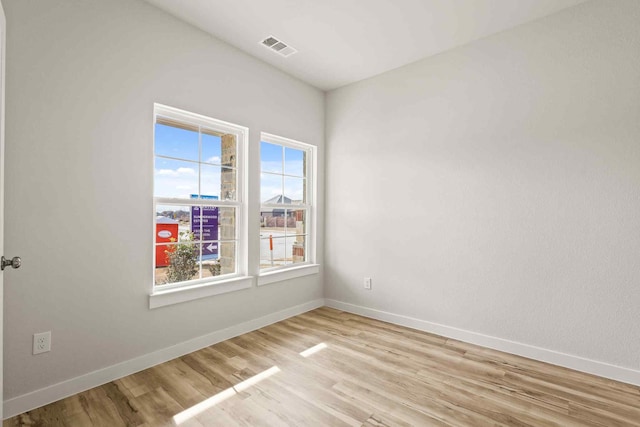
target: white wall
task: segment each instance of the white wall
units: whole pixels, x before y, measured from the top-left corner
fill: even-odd
[[[152,138],[153,102],[157,102],[242,125],[250,128],[250,167],[258,170],[259,132],[264,131],[318,145],[323,168],[324,94],[138,0],[57,0],[39,1],[3,0],[8,21],[6,129],[6,253],[23,257],[22,269],[5,273],[5,399],[11,398],[237,324],[323,297],[320,275],[151,310],[147,301],[152,285]],[[37,356],[31,356],[32,333],[51,330],[52,352]],[[249,208],[257,217],[259,210],[258,175],[253,174]],[[259,256],[257,221],[249,233],[251,244],[249,255],[255,267]],[[324,252],[321,238],[318,252]]]
[[[593,1],[327,94],[327,176],[325,296],[329,299],[388,312],[636,370],[640,367],[640,44],[640,1],[620,0],[615,2]],[[364,276],[373,277],[373,291],[363,290]]]

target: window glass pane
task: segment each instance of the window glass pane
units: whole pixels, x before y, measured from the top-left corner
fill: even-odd
[[[222,168],[219,166],[213,166],[205,164],[200,164],[200,193],[196,192],[195,197],[199,196],[204,199],[209,199],[220,200],[221,180],[221,174]]]
[[[260,246],[260,269],[275,267],[285,265],[285,256],[286,252],[285,247],[285,238],[283,233],[273,232],[261,233]]]
[[[202,253],[200,265],[201,265],[202,277],[212,277],[236,273],[236,241],[226,242],[214,241],[216,242],[204,242],[201,249]],[[207,253],[208,249],[206,248],[214,248],[215,254]]]
[[[200,197],[204,199],[225,200],[236,200],[236,190],[237,186],[236,179],[236,170],[224,167],[201,164],[200,167],[201,172],[200,185],[201,192]],[[197,199],[197,192],[191,197]]]
[[[282,262],[285,265],[296,263],[301,263],[306,261],[305,248],[305,240],[306,240],[304,235],[297,235],[292,236],[288,236],[285,238],[284,249],[285,253]]]
[[[236,215],[236,208],[230,207],[218,207],[218,240],[237,240]]]
[[[268,238],[264,238],[261,232],[260,247],[260,269],[269,268],[274,266],[270,261],[270,242]]]
[[[237,176],[236,169],[224,167],[221,170],[221,181],[220,194],[222,200],[236,200],[237,194],[236,193],[237,187]]]
[[[285,153],[284,173],[287,175],[293,175],[299,177],[305,177],[304,170],[305,153],[303,150],[299,150],[286,147],[284,147]]]
[[[236,140],[236,136],[231,134],[226,134],[221,137],[221,161],[222,165],[227,167],[236,168],[237,147]]]
[[[218,260],[220,264],[220,275],[236,273],[236,260],[237,256],[236,249],[236,242],[232,241],[231,242],[223,241],[219,243],[219,253]]]
[[[193,241],[195,236],[191,232],[192,217],[191,216],[190,207],[177,205],[157,205],[156,209],[155,230],[155,257],[154,261],[155,269],[155,283],[159,285],[176,282],[178,278],[185,277],[193,272],[193,265],[185,264],[185,244],[190,250],[194,248]]]
[[[305,203],[305,179],[301,178],[284,177],[284,195],[289,199],[291,204],[300,204]]]
[[[177,230],[186,231],[190,229],[191,219],[191,214],[189,206],[179,205],[156,205],[156,227],[160,224],[173,224],[177,226],[176,231],[170,236],[164,233],[164,237],[169,239],[173,238],[177,238]]]
[[[218,210],[219,208],[211,206],[192,206],[190,208],[192,221],[190,230],[194,236],[194,240],[198,241],[202,240],[209,241],[218,240]],[[212,251],[207,251],[208,254],[215,253]]]
[[[180,235],[181,232],[187,232],[191,231],[191,216],[190,207],[178,205],[156,205],[156,218],[155,223],[156,231],[156,243],[176,242],[189,237]]]
[[[184,241],[176,243],[166,244],[164,250],[167,262],[167,266],[156,266],[155,271],[155,281],[156,285],[170,284],[200,278],[199,253],[200,245],[192,242]]]
[[[193,240],[198,241],[201,234],[203,242],[203,258],[210,256],[217,257],[219,254],[217,240],[236,240],[237,236],[236,221],[236,208],[232,207],[198,206],[194,206],[190,208],[192,212],[192,222],[191,230],[193,234]]]
[[[202,278],[210,277],[214,277],[222,275],[222,268],[220,260],[218,257],[212,258],[203,258],[202,265]],[[216,241],[216,246],[218,243]]]
[[[155,154],[165,156],[188,160],[198,161],[198,142],[199,136],[197,131],[183,129],[158,123],[155,123]]]
[[[306,234],[306,210],[287,210],[287,219],[286,235],[297,235]]]
[[[285,246],[284,248],[285,252],[283,260],[283,264],[286,265],[292,264],[292,251],[291,247],[293,240],[290,236],[289,238],[285,238]]]
[[[287,236],[287,244],[291,244],[291,263],[301,263],[306,261],[306,245],[305,247],[306,239],[306,235],[298,235],[293,237]]]
[[[154,272],[154,284],[157,285],[162,285],[167,284],[167,272],[168,268],[165,266],[156,266]],[[168,266],[168,261],[167,264]]]
[[[159,197],[190,198],[190,194],[198,194],[198,164],[196,163],[161,158],[157,157],[155,160],[154,179],[154,196]]]
[[[272,144],[265,142],[261,142],[261,172],[272,172],[282,174],[283,172],[283,147],[279,145]]]
[[[155,222],[155,242],[156,242],[154,258],[154,265],[156,269],[169,266],[169,260],[166,252],[170,243],[178,242],[180,222],[177,218],[188,218],[189,213],[187,211],[173,210],[177,207],[162,206],[157,208],[157,214]]]
[[[261,176],[261,203],[282,203],[289,200],[283,197],[283,178],[281,175],[277,175],[262,173]]]
[[[222,161],[221,146],[221,137],[204,133],[202,135],[202,162],[220,165]]]
[[[269,234],[276,233],[280,233],[284,236],[287,224],[285,209],[265,207],[261,207],[261,233],[268,233],[264,237],[268,237]]]

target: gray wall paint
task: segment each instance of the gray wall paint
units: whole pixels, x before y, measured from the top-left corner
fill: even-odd
[[[640,368],[640,214],[640,1],[593,1],[327,94],[327,176],[325,297],[412,317],[634,369]],[[373,291],[363,290],[364,276],[373,277]]]
[[[321,171],[323,166],[324,94],[140,1],[110,0],[71,0],[39,1],[3,0],[8,22],[6,110],[6,252],[23,257],[23,268],[5,274],[5,400],[235,324],[322,297],[322,280],[318,275],[153,310],[147,309],[152,280],[152,136],[153,102],[158,102],[246,126],[250,129],[250,167],[259,168],[258,148],[260,130],[318,145]],[[52,352],[37,356],[31,356],[32,333],[52,330]],[[249,210],[259,213],[258,175],[253,174]],[[251,244],[249,255],[255,266],[260,246]],[[256,242],[258,228],[250,228],[249,241]],[[321,238],[318,253],[324,253]]]

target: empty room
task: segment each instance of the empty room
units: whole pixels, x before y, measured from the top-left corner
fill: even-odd
[[[1,0],[0,39],[0,320],[0,412],[4,426],[356,426],[640,426],[640,0],[622,0]]]

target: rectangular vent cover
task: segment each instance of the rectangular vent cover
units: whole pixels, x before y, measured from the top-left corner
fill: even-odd
[[[289,45],[276,38],[272,36],[269,36],[260,42],[260,44],[284,57],[287,57],[297,52],[297,50]]]

